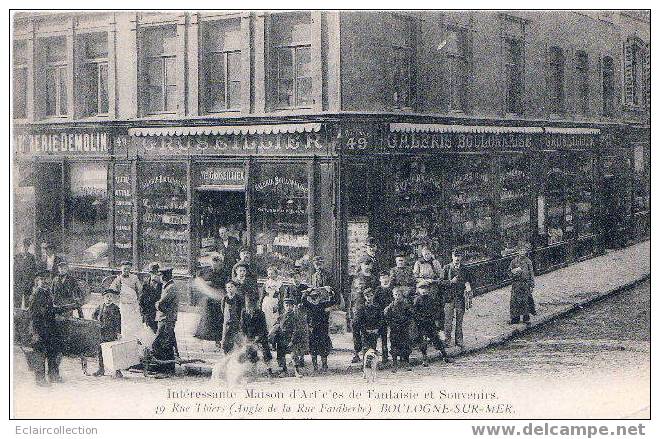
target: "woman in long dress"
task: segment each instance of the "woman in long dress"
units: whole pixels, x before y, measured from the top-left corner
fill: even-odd
[[[511,324],[516,324],[520,322],[521,315],[524,323],[529,324],[530,318],[530,314],[536,314],[534,300],[532,294],[534,286],[534,273],[531,260],[527,256],[527,246],[521,243],[517,254],[510,263],[509,268],[513,278],[510,303],[510,308]]]

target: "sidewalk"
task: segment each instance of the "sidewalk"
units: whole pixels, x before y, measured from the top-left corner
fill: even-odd
[[[534,295],[537,306],[537,315],[532,317],[532,328],[555,318],[575,308],[612,293],[650,275],[650,241],[646,241],[624,249],[611,251],[604,255],[563,268],[537,277]],[[464,322],[464,337],[465,349],[462,354],[455,346],[447,350],[451,357],[480,350],[488,346],[499,344],[518,334],[529,329],[523,324],[509,325],[509,309],[510,287],[505,287],[474,298],[472,308],[466,312]],[[213,342],[196,340],[192,335],[199,319],[199,314],[188,312],[181,312],[176,329],[179,348],[182,358],[200,358],[212,363],[221,357]],[[352,355],[352,334],[333,334],[334,351],[329,358],[330,369],[335,372],[359,369],[359,365],[349,366]],[[189,372],[205,374],[210,374],[210,365],[206,364],[201,366],[191,365],[187,368]],[[419,352],[414,352],[412,357],[414,362],[419,361]]]

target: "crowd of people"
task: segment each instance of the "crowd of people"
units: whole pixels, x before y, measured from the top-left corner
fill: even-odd
[[[272,364],[274,350],[279,376],[288,376],[290,364],[296,376],[302,376],[306,356],[310,356],[314,371],[327,371],[332,347],[330,332],[330,310],[340,308],[346,310],[346,329],[352,333],[354,353],[351,363],[360,363],[365,352],[370,349],[379,352],[383,366],[391,362],[393,372],[402,367],[410,370],[410,355],[415,348],[422,354],[422,366],[429,366],[428,347],[433,345],[444,361],[451,362],[445,349],[452,344],[464,349],[463,316],[472,305],[474,281],[470,270],[463,264],[461,250],[454,250],[450,263],[442,264],[428,246],[420,245],[418,258],[411,265],[408,254],[396,254],[391,268],[378,267],[376,242],[371,238],[346,291],[335,291],[331,286],[324,259],[319,256],[313,258],[311,271],[298,267],[268,266],[265,280],[258,282],[252,263],[250,249],[228,239],[221,239],[210,267],[197,272],[201,314],[195,337],[213,341],[226,356],[238,351],[246,361],[264,361],[269,374],[275,375]],[[102,342],[138,338],[147,327],[155,336],[151,345],[154,357],[162,362],[164,372],[172,372],[179,355],[175,332],[179,302],[171,268],[152,263],[149,267],[149,277],[143,282],[133,273],[130,260],[121,265],[121,272],[104,291],[104,300],[91,317],[100,322]],[[29,310],[36,335],[34,348],[43,354],[51,382],[59,380],[57,343],[51,337],[55,314],[71,315],[75,310],[82,317],[83,294],[75,279],[69,275],[67,263],[55,255],[46,243],[38,257],[25,250],[16,254],[15,262],[15,303]],[[534,282],[532,263],[526,255],[527,247],[522,243],[509,268],[513,281],[510,305],[511,323],[528,322],[535,309],[532,293]],[[103,357],[99,349],[99,369],[95,375],[104,375]],[[285,279],[279,274],[283,271],[294,274],[292,279]],[[45,374],[37,372],[37,382],[45,383]],[[23,248],[30,249],[31,243],[27,239]]]

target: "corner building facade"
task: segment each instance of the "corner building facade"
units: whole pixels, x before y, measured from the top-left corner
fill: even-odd
[[[92,290],[126,258],[140,269],[153,260],[175,266],[180,282],[187,282],[210,259],[221,227],[252,248],[259,276],[268,265],[308,267],[312,256],[323,255],[337,289],[345,285],[370,236],[377,240],[380,266],[390,266],[397,251],[415,255],[421,244],[428,244],[445,261],[454,247],[464,248],[481,293],[505,283],[512,250],[519,241],[530,241],[536,271],[548,271],[649,236],[650,228],[650,19],[644,11],[573,12],[497,11],[269,11],[156,13],[112,12],[14,14],[13,48],[15,201],[17,222],[15,243],[25,236],[52,243],[71,262]]]

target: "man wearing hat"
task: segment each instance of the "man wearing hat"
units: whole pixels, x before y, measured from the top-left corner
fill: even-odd
[[[101,343],[109,342],[118,340],[121,332],[121,315],[119,307],[115,303],[118,296],[118,292],[111,288],[106,288],[103,294],[104,302],[99,305],[93,313],[92,318],[100,322],[100,331]],[[98,370],[92,375],[97,376],[102,376],[105,374],[102,350],[99,345],[98,354],[98,361],[99,365]],[[117,375],[122,374],[118,370]]]
[[[463,320],[465,311],[471,306],[472,296],[472,287],[473,281],[471,273],[462,263],[463,252],[459,249],[454,249],[452,253],[452,262],[446,265],[443,269],[443,277],[448,283],[448,287],[446,293],[444,308],[444,329],[447,345],[451,344],[452,336],[452,332],[454,332],[454,340],[457,347],[464,349],[463,338]]]
[[[156,302],[160,299],[162,292],[162,285],[160,281],[160,268],[158,263],[151,263],[149,267],[149,279],[143,286],[142,291],[139,297],[139,305],[143,323],[145,323],[155,334],[157,331],[157,324],[155,319],[156,313]]]
[[[240,244],[239,240],[229,234],[227,227],[221,225],[218,230],[219,239],[217,247],[218,253],[222,254],[226,272],[230,271],[239,258],[240,251]]]
[[[59,372],[59,365],[61,358],[61,349],[62,343],[55,318],[57,314],[63,314],[79,307],[78,303],[65,304],[58,306],[54,305],[51,291],[45,286],[50,273],[46,270],[41,270],[35,277],[35,285],[29,303],[28,311],[30,316],[33,331],[31,345],[38,357],[38,363],[32,365],[34,371],[37,384],[41,386],[48,386],[45,376],[47,363],[49,382],[62,382]]]
[[[131,273],[132,265],[131,261],[126,260],[121,262],[121,272],[113,281],[109,287],[119,292],[119,305],[122,317],[122,338],[128,340],[128,339],[137,338],[140,332],[142,323],[138,299],[142,291],[142,285],[137,275]]]
[[[14,255],[14,308],[21,308],[23,303],[27,304],[29,298],[34,284],[34,280],[37,270],[37,263],[35,255],[30,252],[32,242],[30,238],[25,238],[23,241],[22,249]]]
[[[57,268],[57,275],[52,279],[51,290],[55,306],[74,303],[78,304],[77,311],[78,317],[83,318],[82,306],[84,295],[75,278],[74,278],[69,274],[68,265],[65,261],[60,261]],[[73,315],[70,311],[69,315]]]
[[[174,360],[177,353],[176,344],[175,327],[178,316],[178,308],[179,304],[178,293],[173,278],[173,269],[170,267],[160,268],[160,276],[163,287],[160,299],[156,303],[156,315],[155,319],[158,325],[156,336],[152,346],[154,357],[160,360]],[[174,372],[174,363],[168,363],[161,368],[165,372]]]

